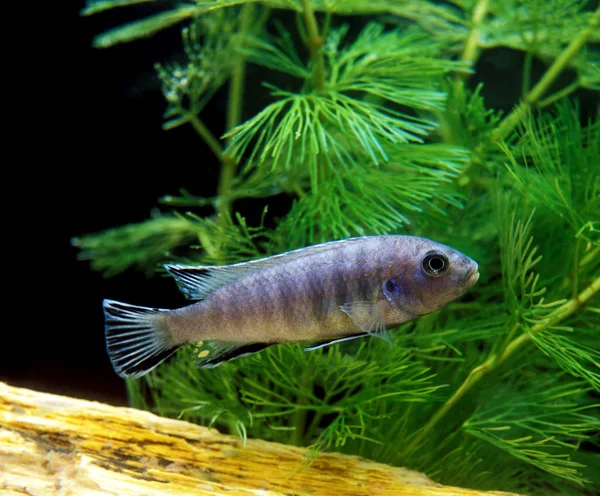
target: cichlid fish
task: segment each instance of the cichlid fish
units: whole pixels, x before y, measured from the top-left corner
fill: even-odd
[[[313,349],[333,343],[377,333],[442,308],[472,287],[479,278],[477,263],[452,248],[423,238],[397,235],[354,238],[317,245],[257,260],[226,266],[197,266],[166,265],[166,270],[173,275],[180,289],[188,298],[199,301],[186,307],[170,310],[140,307],[109,300],[104,301],[107,349],[114,369],[122,377],[140,377],[154,368],[183,345],[197,341],[198,367],[214,367],[225,361],[259,351],[276,343],[313,342],[305,349]]]

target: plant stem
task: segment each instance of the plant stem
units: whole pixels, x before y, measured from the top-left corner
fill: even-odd
[[[314,442],[314,438],[316,437],[316,431],[324,415],[324,411],[318,410],[320,411],[315,412],[315,415],[312,420],[305,432],[305,439],[307,443]]]
[[[324,42],[323,38],[320,36],[316,19],[310,0],[302,0],[305,22],[308,36],[305,41],[309,49],[313,67],[313,84],[316,89],[325,89],[325,66],[323,54],[321,48]]]
[[[400,455],[405,455],[414,451],[426,436],[465,394],[484,377],[498,367],[526,343],[530,341],[533,333],[543,331],[567,318],[578,310],[600,291],[600,276],[593,281],[591,285],[574,298],[569,300],[548,315],[544,321],[533,326],[530,331],[513,340],[505,346],[501,353],[491,356],[480,365],[471,370],[465,381],[458,389],[432,417],[413,439]]]
[[[196,131],[202,138],[219,160],[222,160],[223,150],[219,141],[211,132],[208,128],[199,117],[195,115],[191,117],[190,122]]]
[[[294,418],[294,430],[292,431],[291,444],[298,446],[303,446],[303,441],[306,421],[307,411],[306,409],[300,409],[295,412]]]
[[[540,108],[544,108],[565,97],[577,90],[580,86],[580,80],[578,77],[574,82],[568,85],[544,99],[539,101],[538,106]]]
[[[222,157],[221,166],[221,171],[219,179],[219,183],[217,193],[217,197],[216,206],[219,219],[222,219],[226,216],[231,214],[232,206],[231,189],[232,181],[235,175],[236,167],[236,160],[229,156],[226,155]]]
[[[469,63],[472,68],[475,64],[479,55],[478,43],[480,32],[480,25],[487,13],[489,4],[489,0],[479,0],[473,10],[470,26],[470,31],[468,36],[461,56],[461,60]],[[467,72],[457,72],[455,75],[454,87],[456,101],[461,101],[464,97],[465,82],[470,74]]]
[[[596,259],[597,256],[600,256],[600,247],[597,247],[592,250],[586,255],[582,257],[579,266],[581,267],[592,261]]]
[[[241,121],[242,107],[243,103],[246,66],[245,57],[238,55],[234,65],[229,85],[226,122],[226,131],[229,131],[237,126]],[[237,163],[234,158],[225,153],[221,157],[221,171],[217,193],[218,199],[216,207],[220,220],[231,213],[232,207],[231,190],[232,182],[235,175]],[[253,5],[247,4],[242,8],[240,30],[237,36],[243,38],[249,30],[252,19]]]
[[[480,25],[487,13],[489,4],[489,0],[479,0],[474,8],[471,23],[471,29],[461,56],[461,60],[469,62],[474,66],[479,54],[478,46],[480,31]],[[456,75],[460,80],[464,80],[469,75],[466,73],[460,73]]]
[[[307,195],[298,184],[295,184],[293,187],[294,192],[298,195],[299,198],[305,198]]]
[[[241,121],[241,117],[244,93],[244,86],[246,67],[246,62],[244,57],[240,55],[236,59],[229,86],[229,91],[227,107],[226,130],[227,132],[236,127]],[[241,18],[240,31],[237,36],[243,38],[249,30],[251,22],[253,18],[253,5],[247,4],[242,7]]]
[[[465,44],[460,60],[470,63],[470,67],[474,66],[479,55],[478,45],[478,41],[480,33],[480,25],[487,13],[489,4],[489,0],[479,0],[473,10],[470,25],[470,31]],[[471,73],[465,72],[455,72],[454,83],[454,98],[449,100],[448,105],[453,105],[454,101],[458,105],[465,97],[465,82]],[[454,142],[454,138],[451,126],[448,125],[447,119],[444,118],[443,113],[439,112],[438,118],[440,125],[440,129],[445,143],[450,143]]]
[[[302,408],[297,409],[294,418],[294,429],[292,433],[291,443],[296,446],[302,446],[306,429],[306,419],[307,415],[306,402],[306,397],[300,396],[297,400],[297,405]],[[311,378],[309,374],[305,373],[302,378],[302,386],[307,389],[312,387],[311,384]]]
[[[520,120],[531,108],[537,104],[557,78],[586,43],[588,39],[600,25],[600,8],[598,8],[594,14],[587,28],[582,31],[559,55],[534,87],[513,110],[510,114],[506,116],[495,130],[493,136],[495,140],[506,138],[517,125]]]

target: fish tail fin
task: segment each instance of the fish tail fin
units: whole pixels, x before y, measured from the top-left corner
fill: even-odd
[[[104,300],[103,305],[105,317],[105,333],[107,350],[114,370],[122,378],[139,378],[153,369],[177,350],[180,345],[175,343],[167,327],[164,313],[168,310],[141,307],[110,300]]]

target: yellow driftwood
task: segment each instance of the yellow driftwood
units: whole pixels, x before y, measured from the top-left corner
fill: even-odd
[[[248,440],[245,448],[238,438],[221,434],[216,431],[185,422],[159,417],[147,412],[25,390],[0,383],[0,494],[54,495],[136,495],[151,496],[178,495],[279,496],[283,495],[384,496],[418,495],[423,496],[467,496],[501,494],[440,486],[418,472],[371,462],[360,458],[338,454],[321,454],[307,467],[307,450],[259,440]]]

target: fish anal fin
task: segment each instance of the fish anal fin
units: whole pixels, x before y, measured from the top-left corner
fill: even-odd
[[[386,303],[382,300],[377,301],[353,301],[340,306],[340,310],[348,315],[353,322],[365,333],[383,333],[386,329],[386,325],[383,305]]]
[[[193,350],[196,358],[195,363],[198,368],[213,368],[218,366],[225,362],[259,352],[271,345],[271,343],[245,343],[222,341],[197,342]]]

